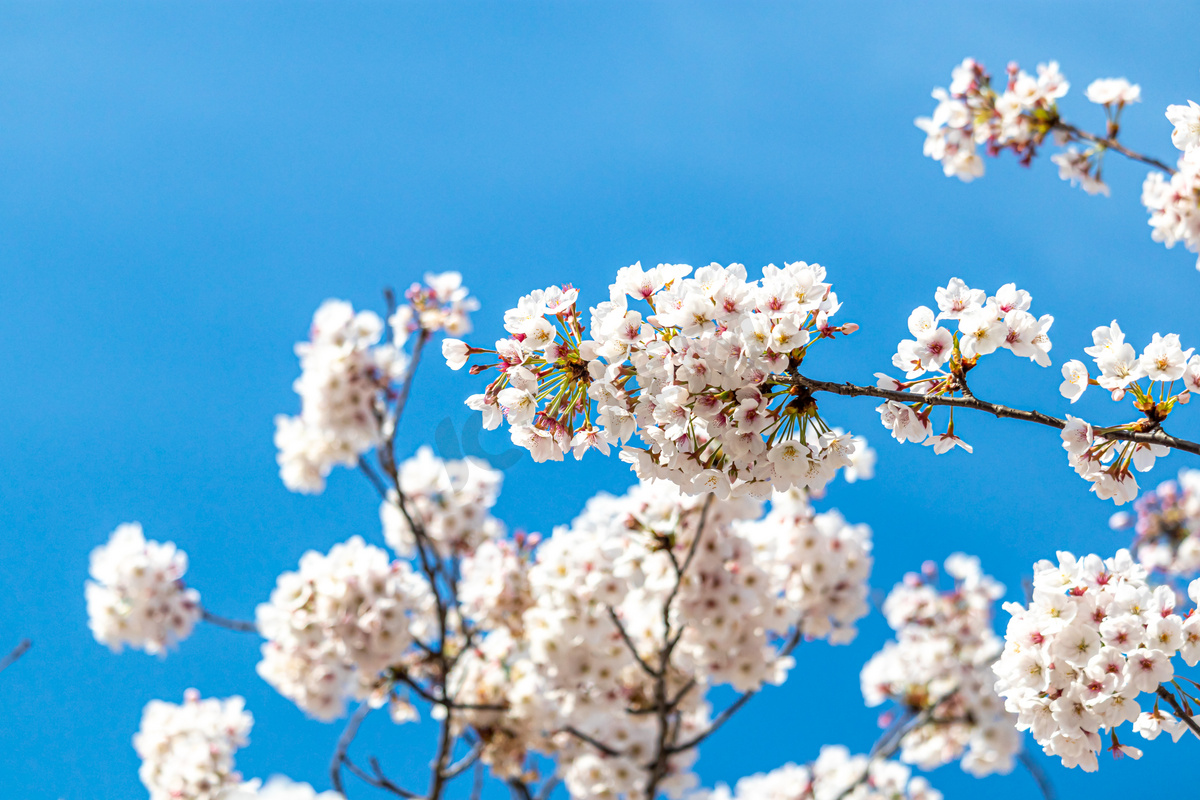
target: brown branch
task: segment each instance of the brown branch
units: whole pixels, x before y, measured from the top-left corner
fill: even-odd
[[[215,614],[206,609],[202,609],[202,619],[207,622],[226,629],[238,632],[253,633],[259,633],[255,622],[230,619]]]
[[[1121,144],[1113,137],[1101,137],[1059,120],[1051,128],[1062,131],[1081,140],[1087,141],[1096,145],[1101,149],[1112,150],[1132,160],[1146,164],[1173,175],[1176,170],[1162,161],[1133,151]]]
[[[1030,774],[1035,781],[1045,800],[1056,800],[1056,793],[1050,778],[1042,767],[1028,751],[1022,749],[1018,754],[1017,758],[1019,762]]]
[[[569,734],[590,745],[608,756],[618,756],[622,754],[621,751],[603,743],[571,726],[560,729],[564,732]]]
[[[1191,714],[1186,713],[1180,705],[1173,694],[1164,687],[1160,685],[1157,690],[1157,695],[1168,702],[1177,717],[1181,719],[1191,730],[1198,737],[1200,737],[1200,727],[1193,718]]]
[[[1066,421],[1035,410],[1022,410],[983,401],[973,397],[938,396],[844,383],[837,383],[810,379],[796,373],[774,376],[773,380],[779,383],[802,386],[811,390],[831,393],[849,397],[867,396],[904,403],[920,403],[932,406],[946,406],[964,408],[988,413],[998,418],[1007,418],[1036,423],[1061,430],[1067,425]],[[1105,439],[1159,445],[1200,456],[1200,444],[1168,435],[1159,427],[1146,431],[1138,431],[1120,428],[1096,428],[1094,434]]]
[[[0,673],[20,658],[29,650],[32,645],[32,641],[27,638],[22,640],[5,656],[0,661]]]
[[[459,761],[453,764],[446,769],[445,774],[447,780],[451,780],[464,772],[477,762],[483,750],[483,743],[481,741],[476,743],[470,752]]]
[[[607,610],[610,618],[630,652],[636,661],[648,675],[657,678],[658,672],[654,669],[640,656],[634,643],[624,627],[614,609],[608,605]]]
[[[353,713],[338,740],[329,766],[331,786],[334,790],[345,795],[341,772],[342,765],[347,761],[348,750],[356,735],[364,719],[371,710],[369,703],[364,702]]]

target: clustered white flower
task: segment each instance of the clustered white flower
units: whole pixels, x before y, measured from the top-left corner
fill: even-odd
[[[854,638],[854,623],[867,613],[867,577],[871,566],[869,530],[848,524],[835,512],[815,513],[800,492],[776,495],[765,518],[759,501],[748,498],[706,501],[664,481],[641,482],[621,497],[598,494],[574,522],[539,544],[531,560],[526,541],[511,547],[482,547],[462,564],[464,582],[487,570],[494,575],[482,589],[463,590],[463,597],[492,596],[505,613],[478,612],[484,603],[464,602],[463,614],[482,628],[495,619],[485,639],[460,658],[450,685],[456,701],[477,707],[455,715],[486,734],[483,759],[504,776],[521,774],[531,752],[554,756],[572,797],[596,798],[644,794],[647,761],[654,755],[659,733],[655,715],[643,712],[654,704],[655,680],[645,667],[659,666],[667,637],[678,638],[665,671],[668,697],[678,697],[679,742],[704,732],[711,712],[704,695],[709,687],[726,684],[742,692],[782,682],[793,662],[787,652],[802,637],[844,642]],[[670,755],[660,789],[674,798],[694,785],[694,748]]]
[[[1102,180],[1102,168],[1106,147],[1090,143],[1081,151],[1073,145],[1050,158],[1059,168],[1059,176],[1073,185],[1079,185],[1089,194],[1101,194],[1108,196],[1110,192],[1108,185]],[[1104,107],[1107,120],[1106,134],[1109,139],[1115,138],[1119,130],[1121,114],[1125,106],[1142,100],[1140,86],[1131,83],[1124,78],[1107,78],[1094,80],[1086,89],[1086,96],[1089,101]]]
[[[1190,100],[1187,105],[1169,105],[1165,115],[1173,125],[1172,142],[1183,154],[1178,160],[1176,173],[1166,176],[1158,171],[1150,171],[1143,185],[1142,202],[1150,213],[1149,223],[1152,227],[1152,239],[1170,248],[1180,241],[1191,252],[1200,254],[1200,105]],[[1196,266],[1200,270],[1200,259]]]
[[[348,302],[328,299],[314,314],[310,341],[295,346],[303,372],[293,385],[303,401],[300,416],[277,415],[275,441],[282,480],[291,491],[319,494],[324,488],[326,478],[334,465],[355,466],[360,456],[382,441],[387,414],[386,394],[391,384],[403,374],[408,358],[393,344],[381,344],[383,321],[371,311],[355,312]]]
[[[202,699],[193,688],[187,692],[182,706],[154,699],[144,709],[139,731],[133,738],[134,749],[143,761],[138,774],[154,800],[224,800],[224,791],[242,786],[241,775],[234,768],[234,753],[247,744],[253,718],[244,708],[244,700],[237,696],[226,699]]]
[[[365,698],[387,684],[379,673],[401,662],[415,641],[431,635],[433,598],[427,582],[405,561],[393,561],[383,549],[365,544],[359,536],[334,546],[326,556],[310,550],[300,560],[299,571],[281,574],[269,602],[257,606],[257,625],[265,640],[257,673],[282,694],[317,719],[328,720],[343,715],[348,697]]]
[[[1012,62],[1007,68],[1007,84],[1001,94],[991,87],[991,79],[984,67],[973,59],[967,58],[953,70],[949,90],[938,88],[931,94],[938,102],[932,117],[920,117],[914,123],[927,134],[923,154],[941,162],[946,176],[956,176],[966,183],[984,174],[984,165],[976,150],[977,145],[985,146],[989,155],[996,155],[1004,149],[1011,149],[1024,164],[1029,164],[1046,135],[1058,121],[1057,101],[1067,93],[1069,85],[1060,72],[1058,62],[1037,65],[1037,77],[1029,75]]]
[[[992,297],[982,290],[969,288],[960,278],[952,278],[946,287],[937,289],[934,296],[940,312],[936,315],[929,307],[920,306],[911,313],[908,323],[910,332],[915,338],[901,341],[892,361],[894,367],[905,372],[906,380],[899,380],[882,373],[876,373],[879,388],[933,396],[952,395],[965,389],[965,374],[977,365],[980,358],[1004,348],[1043,367],[1050,365],[1049,352],[1053,346],[1047,334],[1055,319],[1049,315],[1034,317],[1029,311],[1032,296],[1011,283],[1003,286]],[[898,441],[924,442],[940,455],[957,446],[971,452],[972,448],[955,434],[952,413],[946,433],[934,435],[930,418],[934,406],[918,402],[911,404],[889,400],[877,408],[883,424]],[[957,332],[938,325],[943,320],[956,320]]]
[[[1059,392],[1074,403],[1092,383],[1111,392],[1114,401],[1120,400],[1128,393],[1133,396],[1135,408],[1153,422],[1162,422],[1177,403],[1188,403],[1193,390],[1200,389],[1200,355],[1193,355],[1195,348],[1183,349],[1177,334],[1156,334],[1139,357],[1114,319],[1110,325],[1096,328],[1092,334],[1094,346],[1085,349],[1099,368],[1099,377],[1092,378],[1087,367],[1077,359],[1069,361],[1062,366],[1063,381]],[[1146,472],[1152,468],[1156,458],[1169,454],[1168,448],[1158,444],[1129,442],[1108,438],[1081,419],[1069,415],[1062,436],[1069,462],[1081,477],[1092,483],[1092,489],[1102,498],[1113,499],[1118,506],[1135,498],[1139,487],[1132,470]],[[1112,430],[1134,429],[1140,422],[1116,426]],[[1182,381],[1183,387],[1178,393],[1174,392],[1175,381]]]
[[[691,266],[664,264],[645,271],[639,263],[619,270],[608,300],[591,309],[587,336],[576,289],[552,287],[527,294],[504,317],[509,336],[489,351],[449,339],[443,349],[450,366],[461,367],[470,355],[491,354],[497,360],[471,369],[499,373],[484,393],[469,397],[466,405],[482,412],[484,427],[494,429],[507,418],[513,442],[528,449],[537,461],[560,460],[570,451],[578,458],[591,447],[606,453],[638,433],[646,447],[623,446],[621,454],[642,479],[667,478],[689,492],[765,496],[774,488],[807,487],[818,491],[843,467],[850,466],[856,446],[850,435],[834,433],[820,418],[809,394],[776,378],[799,365],[815,341],[855,331],[857,324],[831,325],[830,318],[841,307],[821,265],[800,263],[764,267],[761,280],[749,280],[743,264],[709,265],[693,272]],[[647,313],[630,308],[630,302],[645,302]]]
[[[355,312],[350,302],[328,299],[314,314],[309,341],[295,345],[302,371],[293,388],[301,398],[301,413],[297,416],[277,415],[275,440],[282,481],[293,491],[313,494],[323,492],[326,478],[335,465],[354,467],[361,455],[381,443],[396,424],[388,405],[397,398],[396,382],[405,375],[410,359],[402,350],[413,331],[421,330],[421,341],[439,330],[459,335],[470,331],[469,312],[478,308],[478,302],[469,297],[458,272],[425,275],[425,284],[413,284],[406,294],[407,304],[398,307],[389,319],[392,334],[384,341],[384,322],[372,311]]]
[[[404,511],[424,532],[443,557],[471,552],[482,543],[503,536],[505,526],[490,513],[498,497],[503,475],[479,459],[443,460],[436,457],[428,446],[421,446],[413,457],[402,463],[398,472],[400,485],[405,497],[405,507],[401,510],[398,492],[392,489],[380,507],[380,515],[387,544],[401,557],[410,558],[415,554],[416,541]]]
[[[1033,596],[1029,606],[1007,602],[1004,607],[1012,616],[1006,631],[1004,652],[994,666],[997,692],[1005,698],[1005,708],[1018,715],[1018,730],[1029,730],[1047,754],[1060,756],[1064,765],[1092,771],[1098,768],[1097,754],[1104,744],[1098,732],[1110,730],[1114,753],[1140,757],[1140,750],[1118,742],[1116,729],[1125,722],[1134,722],[1133,730],[1150,740],[1166,729],[1176,739],[1185,729],[1183,721],[1157,707],[1145,712],[1139,704],[1139,694],[1152,693],[1174,676],[1173,656],[1179,654],[1190,667],[1200,661],[1200,616],[1190,612],[1184,618],[1175,612],[1176,594],[1169,586],[1150,587],[1145,569],[1124,549],[1110,559],[1091,554],[1079,560],[1067,552],[1058,552],[1058,564],[1043,560],[1034,565]],[[1200,580],[1188,587],[1194,602],[1200,592]]]
[[[1171,579],[1193,576],[1200,572],[1200,470],[1186,469],[1180,471],[1177,481],[1170,480],[1147,492],[1134,502],[1134,516],[1122,511],[1113,515],[1111,524],[1114,529],[1134,528],[1135,536],[1133,550],[1140,564]]]
[[[893,702],[896,707],[885,714],[881,724],[902,711],[922,720],[901,738],[901,760],[929,770],[959,758],[963,769],[977,777],[1010,771],[1021,744],[1014,717],[1004,710],[1002,701],[995,692],[991,665],[1004,646],[992,628],[993,604],[1004,594],[1004,587],[982,572],[978,558],[955,553],[945,561],[946,573],[953,578],[953,587],[939,591],[936,565],[927,562],[922,574],[910,573],[889,594],[882,609],[897,637],[869,660],[861,672],[862,692],[868,707]]]
[[[146,540],[140,523],[127,523],[117,527],[106,544],[96,548],[91,552],[89,572],[92,579],[85,586],[89,626],[96,640],[118,653],[125,645],[154,654],[161,654],[169,647],[189,636],[202,614],[199,593],[182,582],[188,563],[186,554],[172,544]]]
[[[822,748],[816,761],[806,765],[787,764],[770,772],[748,776],[739,780],[733,792],[724,784],[711,791],[697,792],[689,796],[689,800],[941,800],[943,794],[931,787],[924,777],[911,775],[910,768],[900,763],[857,755],[851,756],[847,748],[837,745],[829,745]]]

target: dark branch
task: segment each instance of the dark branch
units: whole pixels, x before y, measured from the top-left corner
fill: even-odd
[[[981,411],[1002,418],[1007,418],[1036,423],[1061,430],[1067,425],[1066,421],[1037,411],[1022,410],[983,401],[971,396],[967,397],[937,396],[842,383],[813,380],[797,374],[776,375],[774,379],[780,383],[803,386],[811,390],[831,393],[849,397],[866,396],[906,403],[920,403],[932,406],[949,406]],[[1119,428],[1095,428],[1096,435],[1107,439],[1160,445],[1200,456],[1200,444],[1168,435],[1159,427],[1151,430],[1141,431]]]
[[[202,609],[202,616],[203,620],[211,624],[237,632],[254,633],[259,633],[255,622],[230,619],[215,614],[206,609]]]
[[[0,660],[0,673],[20,658],[29,650],[33,642],[29,639],[22,639],[16,647]]]
[[[1018,755],[1018,761],[1030,774],[1035,781],[1045,800],[1056,800],[1056,793],[1049,777],[1043,768],[1027,750],[1021,750]]]
[[[1187,713],[1181,706],[1173,694],[1164,687],[1160,685],[1157,690],[1158,696],[1163,699],[1170,705],[1176,716],[1182,720],[1191,730],[1198,737],[1200,737],[1200,727],[1193,718],[1191,714]]]
[[[1103,138],[1069,124],[1059,121],[1052,128],[1063,131],[1082,140],[1090,142],[1102,149],[1112,150],[1132,160],[1146,164],[1172,175],[1177,171],[1162,161],[1133,151],[1121,144],[1114,137]]]
[[[332,789],[345,795],[341,773],[341,769],[344,763],[348,761],[348,750],[356,735],[364,719],[371,710],[370,705],[364,701],[353,713],[338,740],[329,766]]]
[[[606,755],[611,756],[620,756],[622,752],[603,743],[571,726],[561,729],[565,732],[575,737],[599,750]]]

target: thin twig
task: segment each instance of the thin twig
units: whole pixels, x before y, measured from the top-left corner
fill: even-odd
[[[206,609],[202,609],[202,616],[203,620],[214,625],[238,632],[253,633],[258,633],[257,625],[254,622],[230,619],[215,614]]]
[[[1167,701],[1177,717],[1181,719],[1191,730],[1194,734],[1200,737],[1200,727],[1193,718],[1192,715],[1185,712],[1176,699],[1173,694],[1164,687],[1160,685],[1157,691],[1158,696]]]
[[[1048,775],[1042,767],[1028,751],[1022,749],[1018,755],[1018,761],[1030,774],[1035,781],[1045,800],[1056,800],[1056,792]]]
[[[329,766],[331,785],[335,791],[345,794],[341,773],[342,764],[347,761],[348,750],[356,735],[364,719],[371,710],[369,703],[364,702],[353,713],[338,740]]]
[[[470,752],[459,761],[449,766],[445,772],[445,777],[449,780],[456,777],[468,769],[478,761],[483,749],[483,743],[481,741],[476,743]]]
[[[561,781],[558,776],[554,775],[547,778],[539,790],[537,794],[536,800],[549,800],[550,796]]]
[[[1133,151],[1121,144],[1114,137],[1104,138],[1080,129],[1075,126],[1059,121],[1052,128],[1060,130],[1096,145],[1102,149],[1112,150],[1128,158],[1154,167],[1171,175],[1175,174],[1176,170],[1162,161]]]
[[[875,387],[814,380],[794,373],[786,375],[776,375],[773,379],[781,383],[803,386],[811,390],[831,393],[849,397],[867,396],[907,403],[922,403],[926,405],[960,407],[989,413],[999,418],[1010,418],[1039,424],[1059,429],[1065,428],[1067,421],[1036,411],[1021,410],[983,401],[973,397],[936,396],[917,393],[891,390]],[[1095,428],[1095,434],[1106,439],[1160,445],[1200,456],[1200,444],[1168,435],[1158,426],[1150,430],[1140,431],[1117,428]]]
[[[560,729],[599,750],[606,755],[611,756],[617,756],[621,755],[621,751],[603,743],[571,726]]]
[[[658,673],[641,657],[634,643],[613,608],[610,605],[607,609],[610,618],[630,652],[636,661],[649,676],[653,677],[657,677]]]
[[[0,673],[20,658],[29,650],[32,645],[32,641],[27,638],[22,640],[5,656],[0,661]]]

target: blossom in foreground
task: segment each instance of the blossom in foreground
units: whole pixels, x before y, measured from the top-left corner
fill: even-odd
[[[1053,316],[1034,317],[1029,311],[1032,300],[1030,294],[1011,283],[1001,286],[992,297],[982,290],[969,288],[960,278],[951,278],[946,287],[936,289],[935,296],[938,312],[921,305],[908,318],[909,331],[914,338],[900,341],[892,365],[905,373],[905,381],[880,373],[876,374],[880,388],[931,396],[953,395],[964,391],[966,373],[976,367],[981,358],[1004,349],[1044,367],[1050,364],[1049,353],[1052,347],[1048,332],[1053,323]],[[956,447],[972,452],[972,447],[954,433],[953,414],[945,434],[935,434],[930,419],[934,406],[919,402],[907,403],[889,400],[877,408],[883,425],[901,442],[925,443],[940,455]],[[939,325],[944,320],[955,321],[957,329],[953,332]]]
[[[688,800],[942,800],[942,794],[930,786],[925,778],[911,775],[910,768],[897,762],[876,759],[861,755],[851,756],[847,748],[836,745],[823,746],[816,761],[806,765],[787,764],[770,772],[748,776],[739,780],[734,790],[722,784],[713,790],[693,793]]]
[[[1138,700],[1143,693],[1152,693],[1174,676],[1173,657],[1178,653],[1190,667],[1200,661],[1200,615],[1175,613],[1176,593],[1168,586],[1150,587],[1146,570],[1122,549],[1111,559],[1090,555],[1080,559],[1067,552],[1058,552],[1058,564],[1043,560],[1034,565],[1033,596],[1029,606],[1009,602],[1003,607],[1012,615],[1005,634],[1005,649],[994,667],[997,692],[1005,698],[1005,708],[1018,715],[1018,730],[1029,730],[1047,754],[1059,756],[1065,766],[1095,771],[1098,767],[1097,755],[1108,737],[1117,746],[1117,728],[1128,721],[1144,738],[1154,738],[1164,729],[1177,738],[1185,729],[1183,721],[1154,706],[1147,712]]]
[[[398,307],[386,323],[372,311],[355,311],[349,302],[329,299],[315,312],[308,341],[295,345],[302,372],[293,385],[302,402],[299,416],[277,415],[275,441],[281,478],[291,491],[315,494],[324,491],[325,481],[333,466],[355,467],[359,457],[381,443],[394,427],[395,419],[390,405],[398,396],[397,382],[404,376],[411,360],[403,349],[413,332],[421,331],[421,341],[440,330],[456,336],[470,332],[469,312],[478,308],[478,302],[469,296],[458,272],[426,273],[424,284],[414,283],[405,294],[406,303]]]
[[[472,373],[491,372],[494,377],[483,393],[469,397],[466,405],[481,412],[486,429],[508,422],[513,442],[529,450],[536,461],[561,460],[568,452],[580,459],[587,450],[616,448],[642,479],[666,478],[690,493],[766,496],[773,489],[796,487],[820,491],[840,469],[851,465],[857,445],[849,434],[837,433],[820,418],[810,393],[786,381],[817,341],[857,330],[857,324],[832,325],[830,319],[841,307],[820,265],[797,262],[763,268],[761,279],[751,280],[742,264],[711,264],[694,272],[690,266],[663,264],[646,271],[639,263],[618,271],[609,299],[592,308],[586,319],[578,307],[578,291],[568,286],[530,292],[504,315],[509,337],[496,342],[495,349],[469,348],[470,355],[487,356],[491,362],[471,367]],[[458,365],[462,353],[456,346],[446,353],[452,366]],[[628,443],[637,434],[643,446]]]
[[[1093,346],[1085,349],[1096,365],[1099,374],[1094,379],[1083,362],[1074,359],[1064,364],[1060,393],[1074,403],[1091,384],[1109,390],[1115,402],[1129,394],[1144,419],[1131,424],[1115,426],[1109,430],[1141,430],[1147,420],[1159,425],[1178,404],[1189,402],[1192,391],[1200,387],[1200,355],[1194,355],[1194,348],[1183,349],[1177,334],[1156,334],[1140,355],[1127,343],[1117,320],[1093,330]],[[1100,498],[1113,499],[1117,506],[1130,501],[1137,495],[1138,487],[1134,471],[1149,472],[1157,458],[1169,454],[1165,446],[1147,443],[1136,443],[1104,437],[1083,420],[1068,415],[1062,436],[1069,462],[1079,475],[1092,484],[1092,489]],[[1182,381],[1182,389],[1175,390],[1177,381]]]
[[[92,550],[89,571],[91,579],[85,587],[89,625],[96,640],[118,653],[124,645],[158,655],[189,636],[202,614],[199,593],[182,582],[188,563],[186,554],[172,544],[146,540],[140,523],[129,523],[118,526],[106,544]]]
[[[1142,201],[1150,215],[1148,223],[1152,228],[1152,239],[1170,248],[1181,242],[1189,252],[1200,253],[1200,144],[1195,143],[1194,135],[1189,133],[1177,139],[1190,144],[1177,163],[1177,171],[1169,176],[1157,171],[1149,172],[1143,184]],[[1200,259],[1196,266],[1200,270]]]
[[[327,555],[311,551],[302,556],[298,571],[281,574],[269,601],[257,608],[257,625],[266,642],[262,645],[262,659],[256,669],[262,678],[312,716],[325,721],[341,716],[350,697],[366,698],[381,685],[380,672],[400,663],[416,639],[430,634],[433,600],[427,582],[404,561],[393,562],[385,550],[365,544],[359,536],[334,546]]]
[[[993,604],[1003,595],[1004,587],[982,572],[978,559],[957,553],[946,560],[946,572],[953,580],[952,587],[939,591],[935,565],[928,564],[922,574],[911,573],[889,593],[882,609],[897,637],[871,658],[860,673],[863,695],[868,707],[890,702],[905,713],[929,715],[926,721],[908,731],[900,741],[902,760],[928,770],[959,758],[963,769],[976,776],[1010,771],[1021,745],[1013,716],[1004,710],[1003,702],[995,692],[991,663],[1004,647],[992,628]]]
[[[154,699],[145,706],[139,730],[133,739],[134,747],[142,762],[138,775],[150,794],[150,800],[224,800],[226,790],[239,788],[242,784],[241,775],[235,770],[234,753],[247,744],[253,718],[244,708],[243,698],[234,696],[227,699],[202,699],[194,689],[187,692],[182,706]]]

